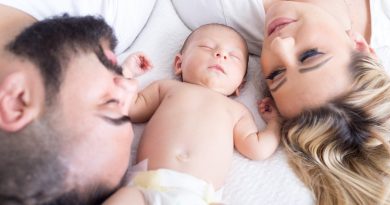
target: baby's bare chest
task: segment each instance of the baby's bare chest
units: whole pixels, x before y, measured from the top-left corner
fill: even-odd
[[[189,87],[183,86],[171,90],[164,95],[159,109],[163,110],[167,110],[179,112],[194,115],[204,115],[208,116],[211,115],[225,117],[230,117],[232,118],[240,112],[241,107],[239,103],[230,98],[212,90],[201,87]]]

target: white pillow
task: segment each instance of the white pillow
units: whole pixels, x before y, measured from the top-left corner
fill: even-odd
[[[0,4],[8,5],[23,11],[29,14],[38,20],[41,20],[49,17],[66,13],[73,16],[96,15],[102,16],[111,27],[112,25],[119,42],[116,52],[121,53],[128,48],[129,48],[145,25],[154,7],[156,0],[75,0],[63,0],[59,1],[51,0],[0,0]]]
[[[250,53],[257,55],[260,55],[261,46],[264,35],[264,31],[265,13],[262,0],[191,0],[193,1],[185,0],[171,0],[178,14],[182,20],[189,28],[193,30],[204,24],[211,23],[218,23],[227,25],[232,27],[242,34],[247,41]]]

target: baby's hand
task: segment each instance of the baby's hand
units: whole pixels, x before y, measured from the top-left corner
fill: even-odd
[[[136,52],[127,57],[122,65],[123,70],[122,71],[122,75],[126,78],[133,78],[143,74],[151,69],[152,69],[153,66],[150,59],[143,53],[141,52]]]
[[[258,110],[264,120],[268,123],[273,120],[279,120],[279,114],[277,110],[273,100],[270,98],[268,97],[263,99],[258,102]]]

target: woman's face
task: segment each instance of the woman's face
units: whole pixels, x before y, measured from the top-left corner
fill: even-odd
[[[303,109],[318,107],[330,99],[342,94],[347,91],[350,83],[348,67],[353,46],[353,42],[349,37],[342,25],[332,16],[319,7],[312,4],[300,2],[283,1],[273,4],[266,12],[266,32],[261,57],[262,70],[272,95],[281,114],[285,117],[293,117],[300,113]]]

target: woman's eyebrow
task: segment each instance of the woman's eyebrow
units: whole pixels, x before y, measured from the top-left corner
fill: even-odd
[[[333,57],[333,56],[330,57],[322,61],[315,65],[310,67],[301,68],[297,69],[299,70],[299,73],[303,73],[307,72],[320,68],[325,64],[330,61]]]
[[[270,87],[270,90],[272,92],[274,92],[278,90],[287,80],[287,78],[285,78],[278,84],[277,85],[277,86],[271,89]]]

